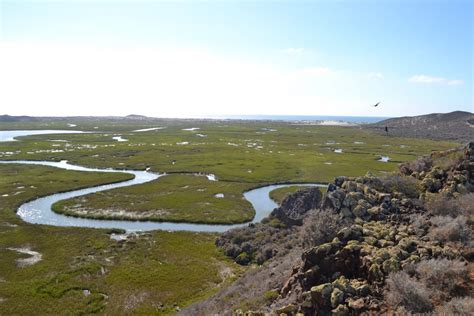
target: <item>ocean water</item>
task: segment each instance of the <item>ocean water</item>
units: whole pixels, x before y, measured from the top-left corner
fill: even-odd
[[[237,115],[235,116],[229,116],[215,117],[222,119],[230,119],[253,120],[259,120],[282,121],[340,121],[354,123],[374,123],[382,121],[390,117],[378,117],[346,116],[319,116],[279,115]]]

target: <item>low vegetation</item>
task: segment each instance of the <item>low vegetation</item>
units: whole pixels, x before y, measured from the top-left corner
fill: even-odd
[[[251,205],[243,196],[243,192],[251,187],[249,184],[241,183],[242,184],[216,181],[209,181],[205,176],[187,175],[172,175],[163,176],[157,180],[147,184],[121,188],[79,197],[56,203],[52,208],[58,213],[89,218],[143,220],[178,222],[224,224],[240,223],[250,221],[255,213]]]
[[[179,232],[173,233],[161,231],[124,236],[122,241],[109,238],[111,233],[124,233],[116,230],[59,227],[28,224],[15,215],[16,208],[27,200],[61,191],[74,189],[127,179],[130,175],[119,173],[87,173],[68,171],[50,167],[17,165],[0,165],[0,314],[10,315],[81,314],[102,313],[109,314],[136,313],[153,314],[170,314],[196,300],[204,298],[235,279],[241,269],[223,256],[214,246],[215,234]],[[27,248],[40,254],[42,260],[23,267],[17,264],[17,260],[28,256],[12,249]]]
[[[237,288],[225,292],[234,295],[227,303],[214,303],[217,298],[224,298],[221,294],[190,308],[216,314],[228,309],[242,308],[244,313],[249,307],[255,310],[287,315],[306,314],[334,314],[338,315],[395,313],[400,314],[427,313],[470,315],[474,302],[473,294],[472,207],[471,203],[474,181],[472,177],[472,163],[474,156],[474,142],[463,148],[433,154],[429,158],[433,163],[430,168],[420,172],[402,167],[402,174],[379,177],[369,174],[359,177],[337,177],[322,197],[310,189],[298,191],[286,197],[279,208],[275,209],[267,220],[270,224],[276,217],[283,225],[275,225],[271,235],[278,236],[284,232],[288,235],[273,241],[271,245],[286,245],[285,240],[297,240],[301,241],[289,246],[283,256],[276,255],[264,262],[260,270],[270,280],[254,285],[248,271],[241,280],[240,288],[249,288],[256,293],[275,290],[279,293],[271,302],[255,301],[251,296],[239,294]],[[253,246],[257,241],[251,237],[259,227],[251,227],[246,229],[230,231],[219,238],[218,243],[224,250],[241,241],[238,237],[245,236],[245,244]],[[456,163],[437,164],[439,157],[455,157]],[[432,203],[440,199],[448,210]],[[247,264],[254,261],[239,262],[239,255],[233,257],[238,263]],[[290,267],[285,259],[295,261]],[[279,276],[286,273],[287,277],[282,280]]]
[[[98,218],[129,219],[205,223],[239,223],[252,219],[253,211],[246,202],[241,199],[242,192],[249,188],[277,182],[328,182],[338,175],[353,176],[362,175],[369,171],[381,175],[396,169],[399,162],[409,161],[434,149],[445,149],[456,145],[451,142],[436,142],[425,140],[384,137],[365,130],[351,128],[294,124],[283,122],[246,122],[191,120],[150,120],[141,122],[132,120],[109,120],[99,121],[85,119],[74,121],[74,128],[92,132],[83,134],[41,135],[21,137],[21,141],[0,143],[0,159],[68,160],[72,163],[92,167],[144,170],[149,167],[152,172],[165,173],[196,173],[215,174],[219,181],[215,183],[208,181],[197,183],[188,177],[174,175],[161,178],[155,182],[103,192],[56,205],[55,210],[70,215]],[[21,122],[1,123],[3,128],[26,128],[71,129],[66,121],[54,120],[49,122],[33,123]],[[210,192],[224,193],[224,198],[217,200]],[[113,137],[121,135],[128,141],[117,142]],[[392,159],[388,162],[377,161],[382,156],[388,156]],[[161,129],[139,132],[134,130],[161,127]],[[279,200],[286,195],[280,190],[280,197],[274,197]],[[336,153],[334,149],[342,149],[342,153]],[[114,205],[105,205],[112,200]],[[134,197],[143,195],[143,199]]]
[[[412,270],[411,277],[407,272],[403,271],[395,272],[390,274],[387,279],[387,288],[385,295],[388,303],[401,311],[399,312],[422,313],[432,312],[438,304],[442,309],[444,304],[448,310],[453,310],[452,299],[459,299],[459,297],[469,294],[466,285],[468,274],[467,263],[460,261],[443,258],[437,259],[424,260],[405,270]],[[465,296],[464,300],[472,303],[473,299]]]
[[[257,308],[263,304],[280,309],[283,300],[287,303],[301,291],[291,291],[293,297],[282,297],[282,286],[301,259],[302,248],[353,235],[337,225],[365,220],[370,216],[375,221],[392,217],[388,209],[366,209],[366,202],[358,208],[360,218],[353,214],[359,200],[351,199],[348,215],[306,210],[301,225],[292,225],[275,217],[249,227],[251,233],[244,231],[229,232],[221,250],[215,247],[217,234],[160,231],[119,236],[121,231],[26,224],[14,214],[20,204],[36,197],[125,179],[130,175],[82,173],[38,166],[0,165],[0,314],[171,314],[199,300],[205,299],[219,291],[217,304],[235,303],[240,308]],[[309,182],[331,182],[336,175],[359,176],[371,171],[375,175],[384,175],[395,170],[399,162],[409,161],[434,149],[441,150],[458,145],[451,142],[437,142],[380,136],[364,130],[262,122],[198,121],[194,120],[116,121],[78,120],[72,121],[1,123],[0,129],[69,129],[67,122],[78,125],[75,129],[94,132],[88,134],[42,135],[23,137],[21,141],[0,143],[0,159],[68,160],[72,163],[93,167],[143,170],[149,168],[154,172],[181,173],[212,173],[217,175],[219,182],[211,182],[203,177],[173,174],[155,182],[111,191],[89,196],[84,201],[76,200],[93,210],[114,208],[138,213],[158,209],[168,209],[167,217],[159,220],[233,222],[243,221],[253,217],[253,212],[242,198],[242,192],[251,187],[280,181]],[[376,240],[373,247],[389,247],[395,239],[384,225],[364,224],[365,230],[382,238],[383,246]],[[8,248],[24,248],[41,254],[42,260],[25,267],[17,266],[17,260],[28,256]],[[462,299],[445,301],[444,310],[467,310],[473,303]],[[261,265],[227,288],[245,269],[226,256],[224,252],[242,264],[257,263]],[[380,266],[378,271],[399,266],[391,261]],[[141,133],[132,130],[157,127],[165,128]],[[380,155],[391,157],[390,163],[378,162]],[[119,135],[129,141],[117,142],[111,138]],[[257,282],[258,286],[249,290],[249,282]],[[344,246],[355,244],[344,239]],[[200,128],[194,131],[182,130],[192,127]],[[334,153],[335,148],[342,149],[342,153]],[[413,244],[404,241],[410,250]],[[439,249],[430,245],[430,252]],[[341,275],[331,274],[340,281]],[[366,289],[367,283],[356,288]],[[221,192],[225,198],[215,197]]]

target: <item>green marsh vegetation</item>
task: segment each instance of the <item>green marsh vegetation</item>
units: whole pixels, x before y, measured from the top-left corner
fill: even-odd
[[[253,187],[276,182],[326,182],[339,175],[361,175],[369,171],[380,175],[395,170],[398,162],[408,161],[432,151],[455,147],[456,143],[379,136],[357,128],[323,127],[270,122],[200,121],[192,120],[118,121],[79,120],[27,123],[0,123],[0,129],[73,129],[93,132],[88,134],[42,135],[24,137],[19,142],[0,142],[0,160],[28,159],[33,160],[68,160],[72,163],[92,167],[150,170],[172,174],[149,183],[88,196],[84,203],[94,208],[115,207],[138,213],[153,209],[168,210],[160,220],[220,222],[237,222],[252,218],[253,212],[242,197],[243,192]],[[157,231],[130,237],[123,241],[112,240],[107,230],[25,224],[15,214],[19,205],[36,197],[58,192],[123,180],[131,175],[117,173],[99,174],[68,171],[50,167],[15,165],[0,165],[0,311],[5,314],[82,314],[102,312],[110,314],[129,313],[171,313],[180,307],[205,297],[234,279],[241,271],[213,246],[217,234]],[[15,261],[28,256],[7,248],[29,248],[42,254],[42,260],[30,266],[20,268]],[[218,182],[184,174],[197,172],[216,174]],[[134,129],[166,127],[147,132],[132,132]],[[382,154],[393,159],[387,163],[377,161]],[[129,141],[117,142],[111,138],[120,135]],[[193,131],[182,130],[193,127],[201,128]],[[77,127],[67,127],[67,123],[75,123]],[[334,149],[342,149],[342,153],[335,153]],[[215,198],[221,192],[225,198]]]
[[[57,212],[69,215],[96,218],[128,219],[135,220],[140,219],[160,221],[171,221],[197,223],[203,222],[216,224],[239,223],[250,221],[254,215],[251,204],[242,197],[243,192],[251,188],[251,184],[210,181],[204,176],[198,176],[186,174],[173,174],[159,178],[148,185],[136,185],[92,194],[87,196],[61,201],[53,205],[53,209]]]
[[[28,200],[53,193],[128,179],[131,175],[120,173],[88,173],[62,170],[50,167],[17,165],[0,165],[0,315],[87,314],[101,312],[110,314],[135,313],[147,313],[168,314],[183,306],[209,295],[235,278],[240,270],[214,247],[215,234],[157,231],[130,237],[123,241],[111,240],[108,230],[37,225],[25,223],[14,214],[18,206]],[[18,267],[16,260],[29,257],[8,248],[26,248],[41,253],[42,260],[29,266]]]
[[[328,182],[338,175],[355,176],[362,175],[369,171],[379,175],[395,170],[399,162],[409,161],[435,150],[441,150],[454,147],[457,143],[404,138],[388,137],[357,128],[308,125],[280,122],[243,121],[167,120],[138,121],[122,120],[93,120],[57,121],[39,123],[8,123],[3,129],[19,128],[78,129],[91,132],[86,134],[42,135],[23,137],[21,142],[0,143],[0,159],[68,160],[72,163],[92,167],[149,170],[161,173],[200,173],[215,174],[219,181],[215,183],[204,178],[193,179],[189,176],[175,175],[163,177],[154,182],[90,195],[59,203],[54,208],[59,212],[90,217],[123,219],[132,218],[166,221],[205,223],[235,223],[250,220],[254,213],[249,204],[243,200],[242,192],[253,187],[279,182]],[[157,128],[161,129],[141,132],[132,132],[136,129]],[[111,138],[119,135],[129,141],[119,142]],[[382,156],[389,156],[391,160],[385,163],[377,160]],[[220,199],[212,195],[224,192],[224,198]],[[68,127],[66,123],[75,123],[76,127]]]

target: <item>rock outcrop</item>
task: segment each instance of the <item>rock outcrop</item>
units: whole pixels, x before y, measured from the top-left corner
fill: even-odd
[[[469,311],[474,299],[468,295],[473,292],[473,272],[466,273],[466,266],[474,266],[474,253],[471,235],[474,213],[474,142],[463,148],[437,153],[400,166],[400,173],[382,177],[369,174],[359,177],[337,177],[323,196],[317,189],[304,190],[286,198],[280,207],[274,210],[271,216],[261,223],[225,233],[217,241],[217,245],[239,263],[248,264],[252,262],[263,264],[260,269],[265,273],[265,282],[253,283],[259,270],[251,270],[252,276],[227,289],[210,300],[199,304],[194,311],[209,313],[244,315],[348,315],[393,313],[398,307],[400,313],[438,311],[445,314]],[[452,276],[453,280],[426,279],[422,284],[415,274],[440,273],[440,266],[459,270],[448,271],[444,278]],[[451,210],[436,211],[429,203],[435,196],[450,202]],[[333,222],[344,223],[333,230],[323,230],[330,221],[314,221],[324,214],[332,214]],[[396,283],[403,286],[404,281],[393,282],[400,273],[408,283],[408,289],[394,289],[391,296],[388,287]],[[253,291],[261,297],[239,295],[243,291]],[[250,306],[258,311],[243,311],[235,306]],[[398,303],[390,305],[390,297],[398,298]],[[278,274],[279,286],[275,286],[276,282],[270,282]],[[444,290],[444,284],[450,284],[449,293]],[[436,281],[438,288],[427,290]],[[419,307],[416,298],[424,293],[422,297]],[[277,262],[291,257],[284,265]],[[304,241],[318,235],[309,244]],[[271,288],[265,288],[264,284],[272,284]],[[438,272],[432,272],[432,267],[437,267]],[[297,239],[302,244],[294,244]]]
[[[342,315],[385,312],[386,305],[383,299],[382,290],[388,275],[424,260],[436,258],[463,259],[463,252],[447,243],[440,242],[428,234],[431,224],[429,220],[430,216],[420,199],[410,197],[399,191],[387,191],[387,181],[392,187],[393,181],[368,175],[364,177],[351,178],[345,177],[336,178],[333,185],[323,199],[321,207],[332,209],[346,217],[355,218],[355,224],[339,231],[336,238],[329,242],[305,250],[302,255],[302,263],[295,267],[291,276],[280,290],[281,299],[290,294],[297,298],[290,304],[294,313],[285,313],[291,315],[298,312],[308,315],[332,314]],[[470,143],[465,149],[433,154],[428,162],[422,160],[423,170],[420,172],[412,170],[405,165],[401,166],[402,173],[417,180],[417,186],[421,200],[429,194],[444,192],[454,197],[474,191],[473,181],[474,143]],[[402,187],[407,179],[394,181]],[[277,299],[273,305],[276,310],[280,307]]]
[[[277,208],[272,211],[271,216],[276,218],[283,222],[286,226],[301,225],[304,217],[306,213],[310,210],[318,208],[320,204],[322,199],[322,195],[321,191],[317,188],[306,188],[308,189],[299,190],[293,194],[289,195],[282,201],[281,206]]]

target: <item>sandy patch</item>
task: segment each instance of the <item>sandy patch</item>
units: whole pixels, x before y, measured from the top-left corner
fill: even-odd
[[[129,140],[127,139],[126,139],[121,136],[115,136],[111,138],[119,142],[125,142]]]
[[[25,247],[21,248],[7,248],[8,250],[15,251],[19,253],[30,255],[30,257],[26,258],[21,258],[16,260],[17,266],[21,268],[33,265],[42,260],[42,256],[43,255],[38,252],[32,250],[28,247]]]
[[[154,127],[152,128],[147,128],[143,129],[133,130],[133,132],[144,132],[158,130],[164,129],[167,127]]]

